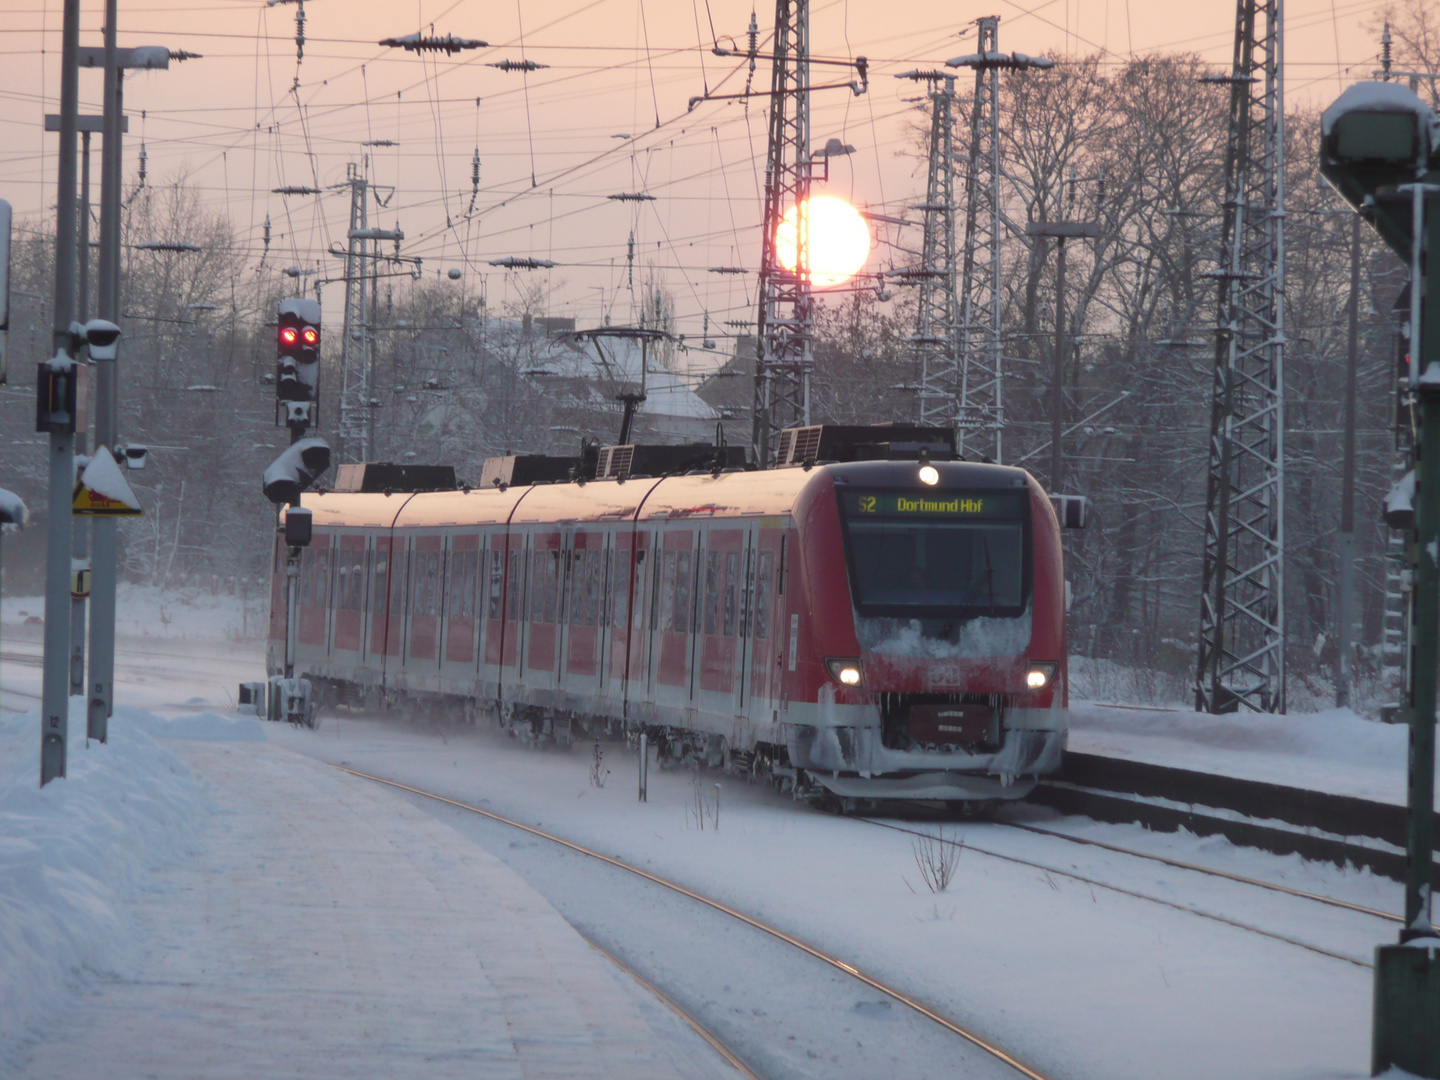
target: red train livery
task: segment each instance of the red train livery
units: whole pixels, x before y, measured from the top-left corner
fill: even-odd
[[[455,697],[527,737],[569,739],[584,730],[644,731],[668,753],[776,775],[810,798],[836,800],[891,798],[973,802],[1019,797],[1059,764],[1068,729],[1064,585],[1059,524],[1040,485],[1022,469],[967,462],[865,461],[847,464],[406,494],[308,494],[315,534],[300,563],[296,672],[313,680],[322,699],[356,702],[419,695]],[[273,675],[284,667],[284,541],[276,540],[268,665]]]

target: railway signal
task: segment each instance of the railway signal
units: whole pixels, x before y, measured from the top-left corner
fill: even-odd
[[[1362,211],[1388,246],[1411,265],[1410,354],[1408,389],[1417,429],[1413,459],[1413,500],[1398,489],[1387,502],[1410,501],[1406,555],[1414,583],[1410,595],[1411,650],[1407,698],[1402,707],[1409,725],[1409,807],[1404,924],[1399,945],[1377,947],[1371,1072],[1377,1074],[1394,1065],[1420,1076],[1440,1079],[1440,939],[1432,926],[1434,770],[1436,700],[1437,621],[1440,617],[1440,583],[1435,552],[1440,536],[1440,309],[1423,301],[1440,289],[1440,264],[1423,260],[1424,251],[1440,246],[1440,119],[1415,93],[1392,83],[1368,83],[1351,86],[1322,116],[1321,173],[1357,211]]]
[[[282,422],[280,414],[283,409],[283,424],[303,434],[304,429],[318,422],[319,364],[321,309],[317,301],[306,298],[289,298],[280,303],[278,314],[276,387],[277,401],[277,423]]]
[[[281,300],[277,315],[277,347],[276,396],[277,423],[284,423],[291,433],[291,443],[265,471],[262,482],[265,495],[277,508],[286,507],[284,523],[277,528],[285,543],[286,625],[284,675],[270,680],[268,717],[299,723],[313,723],[314,712],[311,682],[293,677],[297,629],[297,589],[303,552],[310,542],[310,512],[300,506],[301,495],[330,465],[331,451],[324,439],[307,435],[307,429],[318,424],[319,394],[319,357],[321,342],[322,309],[317,301],[299,296]]]

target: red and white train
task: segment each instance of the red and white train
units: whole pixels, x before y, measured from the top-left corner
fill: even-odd
[[[567,740],[585,731],[645,731],[663,751],[782,777],[816,800],[908,799],[977,802],[1020,797],[1059,765],[1067,734],[1067,666],[1061,532],[1050,501],[1027,471],[988,464],[922,459],[889,460],[642,478],[398,494],[307,493],[314,537],[301,558],[295,674],[312,680],[321,699],[356,702],[429,694],[457,698],[523,735]],[[276,537],[268,665],[272,675],[284,670],[284,539]]]

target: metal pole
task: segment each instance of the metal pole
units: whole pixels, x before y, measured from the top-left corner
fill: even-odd
[[[78,246],[77,250],[78,280],[77,321],[87,321],[89,306],[90,166],[91,133],[87,130],[81,133],[82,146],[81,187]],[[84,696],[86,691],[85,668],[85,652],[87,601],[72,590],[70,641],[70,696]],[[88,571],[90,551],[90,529],[85,518],[73,518],[72,523],[72,579],[77,571]],[[77,428],[75,443],[75,451],[82,454],[88,452],[88,432]]]
[[[49,431],[49,485],[40,784],[65,775],[68,731],[69,575],[71,552],[71,503],[74,478],[74,436],[71,430]],[[58,166],[54,324],[52,341],[55,351],[51,364],[69,365],[68,379],[75,378],[70,325],[75,316],[75,281],[78,79],[79,0],[65,0],[62,27],[60,137]]]
[[[1066,253],[1065,236],[1057,237],[1057,282],[1055,324],[1055,349],[1053,361],[1051,425],[1052,429],[1051,452],[1050,491],[1056,492],[1060,490],[1063,466],[1062,445],[1064,410],[1063,387],[1063,365],[1065,346],[1065,334],[1064,291],[1066,267]]]
[[[121,120],[123,101],[123,82],[116,55],[117,0],[106,0],[104,31],[105,56],[102,129],[100,246],[97,270],[97,308],[99,317],[119,324],[119,270],[122,154]],[[114,641],[117,574],[117,524],[114,518],[98,517],[92,523],[92,587],[89,632],[90,671],[87,710],[87,737],[105,743],[108,736],[108,720],[113,710]],[[114,450],[118,410],[116,378],[118,360],[96,364],[95,444]]]
[[[1411,596],[1410,732],[1408,788],[1409,817],[1405,889],[1405,926],[1401,942],[1417,937],[1432,937],[1431,915],[1436,699],[1437,621],[1440,617],[1440,589],[1435,546],[1440,537],[1440,388],[1415,377],[1440,361],[1440,310],[1423,301],[1425,277],[1414,277],[1412,308],[1422,311],[1422,336],[1412,337],[1412,386],[1416,387],[1420,420],[1414,455],[1415,483],[1414,587]],[[1440,196],[1422,197],[1417,185],[1416,235],[1424,235],[1431,249],[1440,239]]]
[[[638,801],[643,802],[648,802],[648,742],[646,733],[642,732],[639,737],[638,782]]]
[[[1348,345],[1345,400],[1341,519],[1339,533],[1339,591],[1337,639],[1338,663],[1336,682],[1336,707],[1349,707],[1351,696],[1352,634],[1354,619],[1354,571],[1355,551],[1354,508],[1356,456],[1356,404],[1358,369],[1358,312],[1359,304],[1361,217],[1357,214],[1352,216],[1350,272],[1350,294],[1348,304]]]

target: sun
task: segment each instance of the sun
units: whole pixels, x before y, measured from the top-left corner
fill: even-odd
[[[868,226],[857,210],[839,198],[821,195],[811,197],[805,204],[808,229],[808,275],[813,287],[826,288],[843,283],[856,274],[868,258],[871,242]],[[797,207],[792,207],[784,216],[776,231],[777,256],[784,269],[794,271],[797,263]]]

